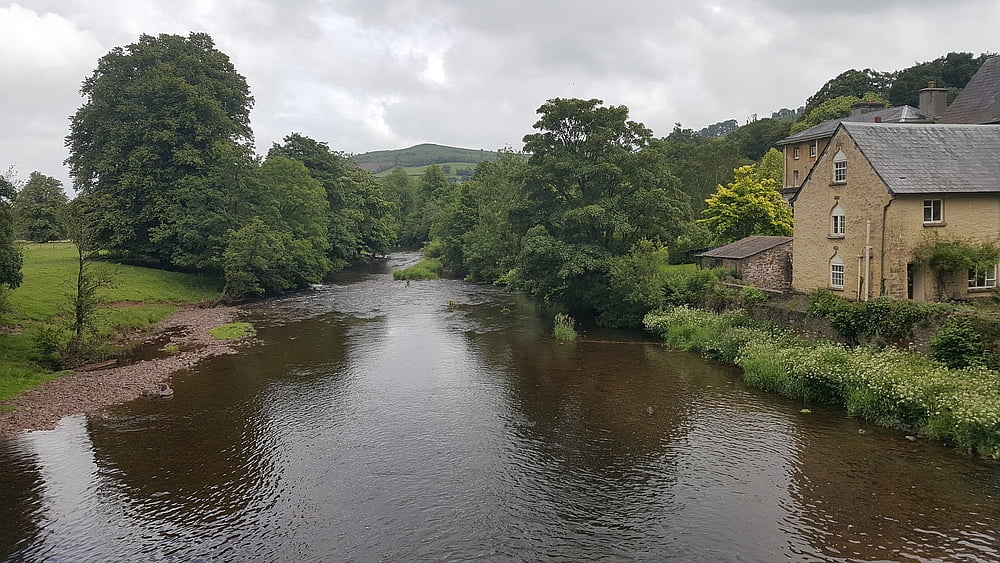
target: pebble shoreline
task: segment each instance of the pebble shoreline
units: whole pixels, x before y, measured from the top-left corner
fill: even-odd
[[[127,402],[159,388],[159,384],[167,381],[174,372],[190,367],[205,357],[235,353],[234,341],[217,340],[208,333],[210,329],[233,321],[243,311],[236,307],[184,309],[172,315],[153,329],[153,336],[169,331],[176,334],[169,343],[181,347],[184,351],[165,357],[97,371],[72,373],[42,384],[8,400],[0,401],[0,408],[15,408],[10,412],[0,412],[0,437],[9,437],[24,431],[52,429],[61,418],[71,415],[92,413],[106,406]]]

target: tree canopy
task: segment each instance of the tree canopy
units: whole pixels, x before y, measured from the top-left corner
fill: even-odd
[[[22,263],[22,256],[19,250],[13,243],[13,219],[11,209],[11,203],[16,193],[13,185],[4,175],[0,175],[0,289],[7,288],[16,288],[20,286],[22,279],[21,269]]]
[[[106,247],[177,267],[221,268],[221,253],[229,229],[238,225],[247,199],[246,186],[253,168],[252,139],[249,117],[252,101],[245,78],[236,72],[228,56],[217,50],[208,34],[192,33],[187,37],[163,34],[155,37],[143,34],[137,43],[115,48],[99,60],[96,71],[84,81],[81,91],[86,100],[73,116],[66,144],[71,156],[66,160],[81,198],[99,198],[99,238]]]
[[[35,171],[17,194],[13,207],[16,235],[23,239],[35,242],[46,242],[63,238],[64,233],[59,223],[59,216],[68,199],[59,180]]]
[[[752,235],[771,235],[792,236],[792,212],[777,190],[778,184],[773,177],[773,166],[768,166],[769,170],[760,170],[757,166],[749,165],[735,169],[735,180],[725,186],[719,185],[716,192],[707,200],[707,207],[702,213],[704,218],[698,220],[714,233],[716,244],[725,244]]]

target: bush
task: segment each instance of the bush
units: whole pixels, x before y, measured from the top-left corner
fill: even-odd
[[[858,347],[851,350],[833,342],[808,340],[786,332],[755,325],[740,311],[717,315],[706,311],[677,307],[667,311],[656,311],[645,316],[644,323],[648,329],[662,336],[672,348],[697,351],[714,358],[730,361],[743,368],[745,382],[755,387],[813,403],[842,404],[851,416],[888,426],[903,428],[951,443],[969,452],[1000,459],[1000,373],[980,366],[952,369],[929,358],[893,348]],[[955,333],[967,336],[964,326],[956,325],[956,330],[941,330],[942,336]],[[821,301],[819,307],[831,307],[829,302]]]
[[[982,363],[985,358],[984,350],[978,333],[972,326],[970,320],[966,317],[953,316],[946,320],[944,324],[932,335],[930,342],[931,356],[951,368],[961,368]]]

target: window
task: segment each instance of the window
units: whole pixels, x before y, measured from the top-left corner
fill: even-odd
[[[986,269],[969,269],[969,278],[968,289],[976,289],[994,288],[998,285],[996,283],[997,277],[997,266],[994,265]]]
[[[833,182],[839,184],[847,182],[847,158],[843,151],[838,151],[833,160],[834,167],[833,170]]]
[[[832,289],[844,289],[844,265],[842,260],[838,257],[834,257],[830,263],[830,285]]]
[[[818,141],[814,141],[810,144],[809,151],[809,156],[812,157],[816,157],[818,149]]]
[[[800,173],[798,170],[794,170],[793,173],[793,184],[794,188],[799,186],[800,178]]]
[[[923,200],[923,223],[941,223],[943,220],[943,204],[942,200]]]
[[[793,158],[795,159],[799,159],[800,157],[800,147],[794,147],[793,150]]]
[[[831,213],[831,230],[830,237],[843,238],[846,233],[846,217],[844,209],[838,204],[834,208]]]

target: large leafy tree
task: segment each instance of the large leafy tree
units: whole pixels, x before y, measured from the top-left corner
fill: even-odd
[[[100,214],[95,219],[101,246],[175,266],[198,268],[221,268],[221,253],[229,230],[239,225],[245,216],[253,170],[252,139],[249,117],[252,101],[245,78],[237,73],[228,56],[216,49],[210,36],[193,32],[187,37],[175,35],[141,36],[138,42],[114,49],[100,59],[94,73],[83,82],[81,92],[87,99],[74,115],[66,142],[70,155],[67,161],[80,197],[101,199]]]
[[[725,186],[719,185],[716,192],[707,200],[707,208],[702,211],[704,218],[698,220],[715,234],[715,243],[724,244],[752,235],[775,235],[790,236],[792,232],[792,212],[777,191],[777,182],[771,175],[773,171],[759,171],[756,166],[748,165],[735,170],[735,180]]]
[[[24,186],[18,193],[13,205],[16,234],[24,239],[36,242],[45,242],[62,238],[65,234],[59,223],[59,217],[68,199],[59,180],[35,171]]]
[[[608,288],[608,270],[611,257],[625,254],[642,239],[670,240],[680,233],[690,214],[687,198],[679,190],[679,181],[669,172],[662,143],[653,139],[651,131],[641,124],[628,119],[628,108],[624,106],[604,106],[602,100],[558,99],[548,101],[537,110],[541,116],[534,126],[539,132],[524,137],[525,152],[531,154],[525,173],[525,202],[512,212],[513,223],[526,229],[517,263],[515,283],[537,295],[563,304],[579,312],[600,312],[611,306]]]
[[[242,297],[248,294],[277,293],[318,282],[332,268],[327,253],[328,204],[322,184],[310,175],[308,170],[301,162],[281,156],[270,156],[260,165],[259,178],[262,189],[253,209],[254,217],[239,229],[229,231],[222,261],[226,282],[224,296],[229,299]]]
[[[738,131],[721,138],[705,138],[690,129],[684,129],[677,123],[671,134],[663,140],[663,149],[666,155],[670,172],[680,180],[680,188],[689,198],[689,204],[696,210],[703,208],[705,199],[711,195],[717,185],[731,181],[733,177],[733,170],[739,166],[753,162],[741,153],[741,138]]]
[[[869,92],[860,97],[854,96],[843,96],[827,99],[806,114],[803,119],[793,124],[789,132],[793,134],[830,120],[847,117],[850,115],[852,106],[860,102],[877,103],[884,105],[888,104],[887,100],[873,92]]]
[[[20,250],[13,244],[13,219],[11,209],[11,203],[16,193],[13,185],[4,175],[0,175],[0,291],[9,288],[16,288],[20,286],[22,279],[21,269],[22,265],[22,256]]]
[[[934,60],[918,64],[898,72],[886,95],[893,105],[904,105],[919,106],[919,91],[933,82],[935,86],[949,89],[949,102],[962,90],[990,55],[984,53],[977,57],[970,53],[953,52]]]
[[[372,174],[362,169],[344,154],[330,150],[328,145],[297,133],[292,133],[284,138],[283,145],[274,144],[268,153],[269,157],[282,156],[294,159],[303,163],[311,176],[322,185],[328,204],[328,257],[339,267],[357,261],[360,257],[384,254],[395,241],[395,219],[392,206],[383,193],[382,188]]]
[[[858,70],[850,69],[830,80],[812,96],[808,98],[805,108],[807,114],[828,100],[840,97],[863,97],[866,93],[873,92],[881,97],[886,97],[893,80],[892,73],[879,72],[871,69]]]

